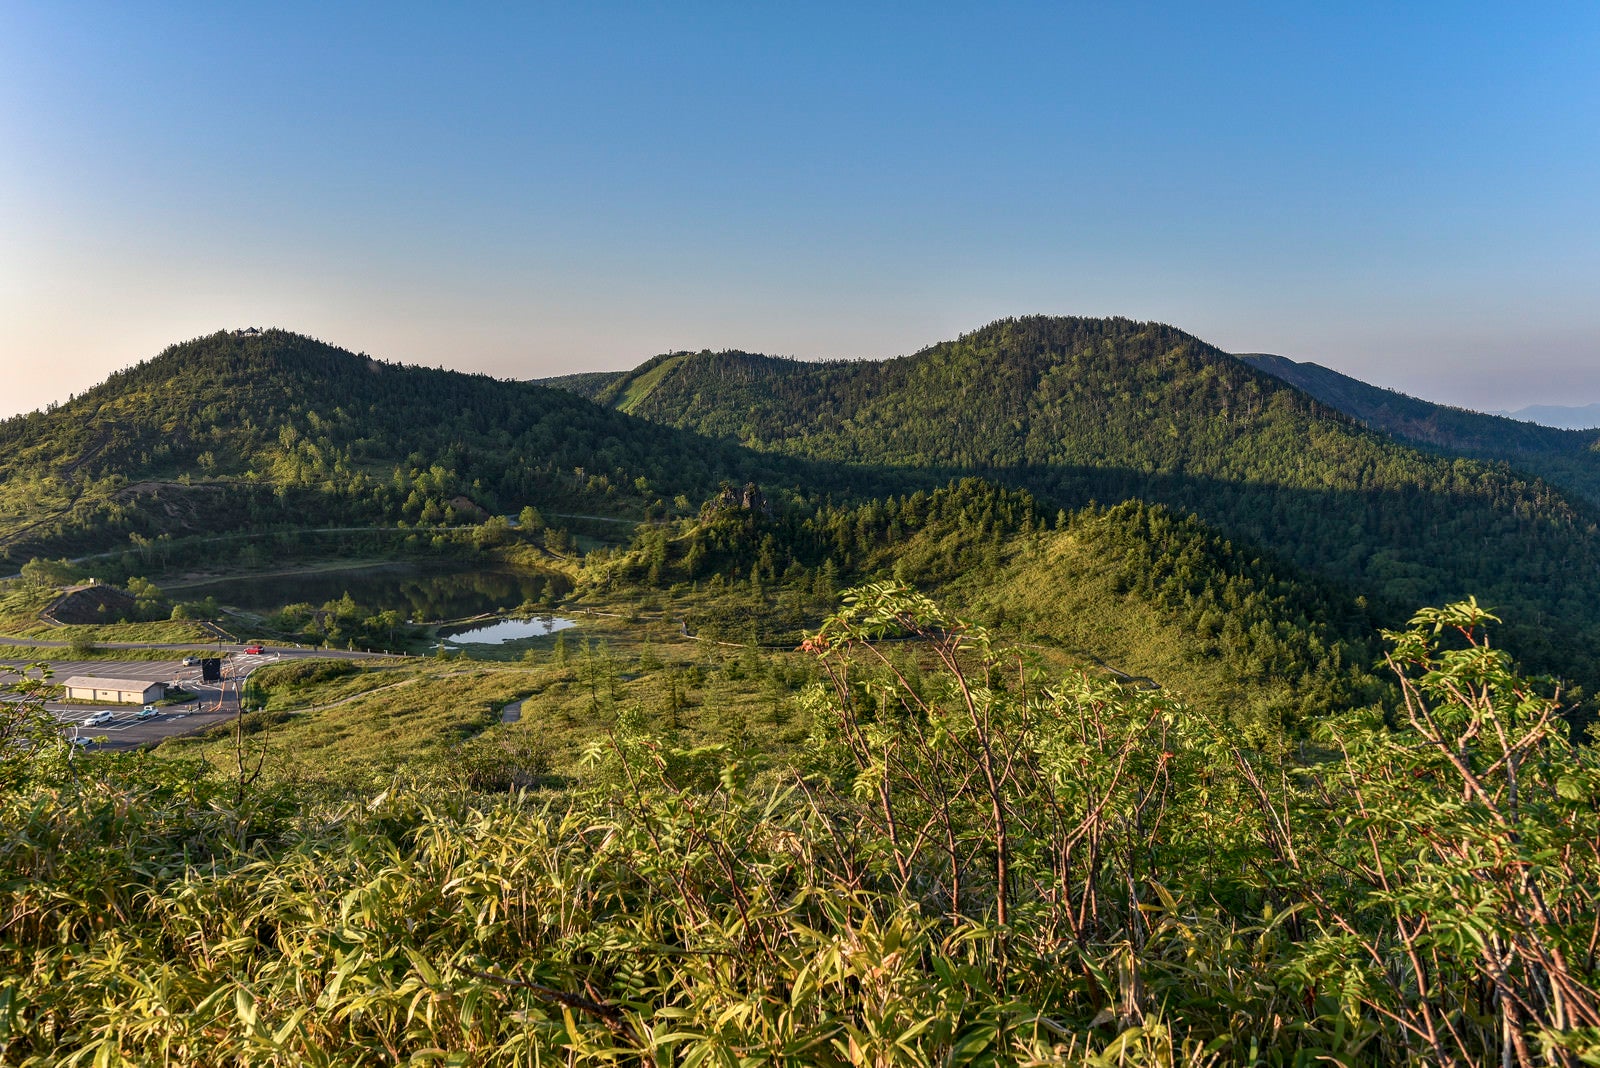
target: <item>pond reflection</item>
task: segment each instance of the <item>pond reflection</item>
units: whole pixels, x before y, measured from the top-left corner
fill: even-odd
[[[508,619],[468,629],[455,633],[441,635],[448,644],[479,644],[498,645],[525,638],[541,637],[576,625],[573,620],[556,617],[544,617],[532,619]]]

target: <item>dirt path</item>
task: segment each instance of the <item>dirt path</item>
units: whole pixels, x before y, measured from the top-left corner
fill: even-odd
[[[352,703],[385,692],[421,681],[424,676],[416,676],[383,686],[382,686],[330,702],[295,708],[274,709],[270,711],[280,711],[295,714],[320,711]]]

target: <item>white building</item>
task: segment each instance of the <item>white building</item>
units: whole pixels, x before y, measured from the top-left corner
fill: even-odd
[[[99,702],[133,704],[145,704],[157,702],[165,695],[165,683],[142,680],[118,679],[89,676],[74,676],[64,681],[65,699],[71,701]]]

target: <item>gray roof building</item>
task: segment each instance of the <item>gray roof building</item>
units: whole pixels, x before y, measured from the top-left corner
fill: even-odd
[[[65,698],[70,701],[79,701],[142,704],[160,700],[165,694],[166,684],[162,682],[137,679],[119,679],[91,676],[73,676],[64,681]]]

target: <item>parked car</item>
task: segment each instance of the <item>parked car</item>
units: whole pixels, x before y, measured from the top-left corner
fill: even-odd
[[[91,715],[83,721],[83,726],[88,727],[93,727],[111,723],[114,719],[114,713],[110,710],[102,710]]]
[[[250,655],[259,655],[263,653],[263,647],[259,644],[252,644],[245,647],[244,653]]]
[[[147,704],[136,714],[136,718],[140,720],[144,720],[152,718],[158,715],[158,710],[155,705]]]
[[[71,739],[71,743],[74,747],[81,748],[88,748],[94,746],[94,740],[87,737],[78,736]]]
[[[196,656],[187,656],[182,659],[182,666],[186,667],[193,666],[198,666],[201,662],[201,658]]]

